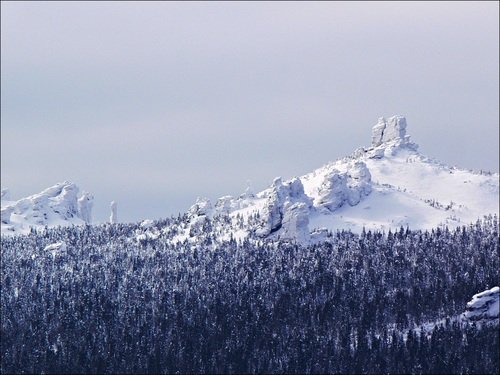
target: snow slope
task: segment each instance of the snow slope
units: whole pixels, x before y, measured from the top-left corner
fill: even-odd
[[[90,193],[84,192],[80,195],[78,194],[79,190],[75,184],[66,181],[55,185],[46,189],[40,193],[15,201],[9,200],[9,195],[6,189],[2,190],[1,209],[1,234],[24,234],[29,233],[31,227],[38,228],[57,226],[77,225],[91,222],[91,216],[93,197]]]
[[[366,148],[359,148],[351,155],[326,165],[308,174],[285,181],[277,177],[269,188],[255,195],[247,192],[238,197],[221,197],[213,206],[208,199],[199,200],[189,211],[189,223],[176,237],[177,241],[194,240],[206,218],[226,217],[220,230],[222,239],[236,238],[241,239],[249,235],[260,237],[277,237],[305,242],[324,238],[329,230],[346,229],[359,232],[363,229],[393,230],[405,226],[415,229],[429,229],[444,225],[451,227],[469,224],[488,214],[499,214],[499,175],[477,173],[448,166],[421,154],[416,143],[411,142],[406,132],[407,126],[405,118],[401,116],[394,116],[388,119],[380,118],[373,128],[372,145]]]

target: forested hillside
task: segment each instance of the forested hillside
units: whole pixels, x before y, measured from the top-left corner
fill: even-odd
[[[360,235],[344,231],[331,233],[326,241],[306,247],[291,241],[267,241],[249,238],[242,242],[231,240],[221,244],[211,244],[209,235],[205,244],[172,243],[173,232],[163,231],[160,237],[137,241],[135,235],[139,225],[120,224],[49,229],[24,236],[1,237],[1,373],[374,373],[499,373],[499,325],[467,324],[451,319],[427,334],[419,334],[415,328],[425,322],[456,316],[463,312],[472,295],[499,284],[499,226],[497,217],[489,217],[474,224],[451,230],[440,228],[429,231],[414,231],[403,228],[396,232],[381,233],[364,230]],[[156,226],[178,227],[183,217],[155,222]]]

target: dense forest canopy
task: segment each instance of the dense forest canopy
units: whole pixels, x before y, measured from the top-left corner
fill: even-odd
[[[455,229],[437,228],[431,231],[413,231],[407,228],[387,233],[364,231],[360,235],[345,231],[333,232],[327,241],[307,246],[288,241],[229,240],[223,243],[212,242],[207,234],[200,243],[171,243],[175,230],[165,230],[160,237],[137,241],[134,235],[139,224],[120,224],[47,229],[24,236],[1,237],[1,373],[384,373],[499,373],[499,325],[481,326],[467,324],[452,318],[461,314],[472,295],[499,284],[499,225],[496,215],[473,224]],[[451,317],[427,333],[418,333],[417,326],[447,317]],[[156,222],[157,227],[175,228],[184,220],[180,217]],[[203,229],[209,233],[211,225],[209,220]]]

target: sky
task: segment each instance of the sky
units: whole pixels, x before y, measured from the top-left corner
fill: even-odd
[[[169,217],[185,211],[201,196],[214,200],[225,195],[240,195],[248,185],[256,192],[266,188],[277,175],[286,179],[304,174],[371,143],[371,129],[380,116],[406,115],[409,133],[423,154],[465,169],[499,171],[499,2],[85,2],[1,2],[1,186],[9,189],[13,200],[38,192],[65,179],[94,194],[93,222],[108,221],[112,199],[117,202],[120,222]]]

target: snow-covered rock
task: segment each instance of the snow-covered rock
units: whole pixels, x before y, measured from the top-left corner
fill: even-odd
[[[296,178],[283,183],[281,178],[276,178],[268,191],[263,192],[262,196],[267,198],[261,213],[262,223],[255,233],[260,237],[264,237],[279,230],[285,225],[283,235],[290,237],[292,233],[303,233],[308,232],[308,219],[309,211],[312,206],[312,200],[304,193],[304,189],[300,179]]]
[[[197,233],[202,233],[205,220],[221,216],[225,220],[220,220],[215,232],[222,233],[221,238],[227,240],[232,236],[239,239],[254,235],[259,238],[276,237],[294,239],[303,242],[326,239],[330,230],[347,229],[360,233],[363,228],[375,230],[396,230],[403,226],[408,226],[413,229],[429,229],[442,225],[453,227],[470,224],[488,214],[498,214],[499,186],[499,175],[479,173],[448,166],[421,154],[416,143],[410,142],[406,119],[402,116],[393,116],[387,119],[381,117],[373,129],[372,144],[368,147],[359,147],[349,156],[327,164],[305,175],[288,180],[276,178],[270,187],[256,194],[248,191],[237,197],[225,196],[217,200],[214,207],[205,199],[199,200],[188,211],[189,224],[179,230],[175,241],[197,241]]]
[[[325,207],[332,212],[333,212],[343,205],[347,198],[348,192],[347,183],[347,179],[346,174],[335,169],[325,174],[323,182],[319,189],[319,198],[317,202],[320,206]]]
[[[463,327],[476,325],[476,327],[489,326],[494,326],[499,324],[499,308],[500,288],[497,286],[473,296],[471,301],[467,303],[465,312],[461,314],[443,317],[437,320],[427,321],[415,326],[410,329],[419,336],[425,335],[430,340],[433,332],[436,327],[444,327],[448,324],[457,324]],[[409,330],[402,332],[405,339],[408,337]],[[395,327],[390,330],[395,330]]]
[[[145,219],[140,223],[140,227],[145,229],[153,227],[154,223],[154,221],[150,219]]]
[[[396,140],[405,141],[409,141],[409,138],[406,137],[406,129],[407,125],[405,117],[397,115],[386,119],[383,117],[379,118],[377,124],[373,127],[372,132],[372,146],[376,147],[386,142]]]
[[[1,202],[1,230],[2,234],[28,233],[31,227],[40,228],[47,226],[62,226],[83,224],[90,221],[91,216],[92,196],[88,193],[84,193],[79,199],[78,194],[79,188],[73,183],[66,181],[48,188],[40,193],[15,201],[8,201],[4,193]]]
[[[202,198],[198,197],[196,203],[188,210],[188,214],[192,217],[201,216],[205,216],[211,213],[212,209],[213,208],[210,200],[206,198]]]
[[[66,252],[67,248],[66,242],[62,241],[60,242],[54,243],[46,246],[43,250],[43,252],[47,254],[50,253],[54,258],[58,256],[62,255]]]
[[[110,204],[111,213],[110,216],[110,223],[113,224],[117,223],[117,203],[114,201],[113,200]]]
[[[200,199],[188,210],[185,222],[174,230],[174,242],[205,240],[209,241],[242,240],[247,237],[256,237],[258,241],[268,238],[284,238],[306,242],[323,240],[339,229],[351,230],[355,232],[366,230],[396,230],[403,226],[408,226],[413,229],[428,229],[442,226],[455,227],[472,223],[487,214],[499,214],[499,173],[477,173],[448,166],[425,156],[418,151],[418,144],[409,141],[407,121],[403,116],[394,116],[387,119],[381,117],[373,128],[371,145],[358,148],[350,155],[325,165],[307,174],[287,180],[278,178],[266,189],[254,194],[250,188],[237,197],[225,196],[217,200],[213,206],[209,199]],[[17,201],[9,201],[7,191],[2,191],[2,233],[28,233],[31,226],[37,227],[88,223],[91,219],[92,197],[85,193],[78,198],[78,188],[70,183],[62,183],[54,186],[39,194]],[[117,222],[116,203],[111,206],[111,222]],[[140,236],[153,228],[141,226]],[[210,238],[204,238],[207,231],[211,231]]]
[[[218,199],[215,205],[215,209],[218,213],[223,214],[228,214],[234,207],[234,198],[231,196],[225,196]]]
[[[310,234],[309,227],[309,214],[310,206],[303,202],[292,203],[286,202],[283,207],[284,215],[283,213],[282,225],[283,229],[281,234],[281,238],[288,239],[294,239],[302,243],[309,241]]]
[[[11,220],[11,215],[15,209],[16,207],[13,205],[9,206],[3,207],[1,209],[1,221],[2,225],[5,224],[11,224],[10,218]]]
[[[365,163],[358,161],[348,166],[346,171],[342,172],[336,169],[333,169],[324,175],[324,179],[319,189],[319,195],[315,202],[319,206],[324,207],[333,212],[342,206],[346,202],[351,206],[357,205],[361,199],[371,193],[371,175]]]
[[[87,192],[83,192],[81,197],[78,200],[78,208],[80,213],[80,217],[87,223],[90,224],[92,221],[92,215],[93,199],[94,199],[93,195]]]
[[[466,312],[463,314],[464,318],[470,321],[482,321],[486,322],[492,320],[499,319],[500,293],[500,287],[497,286],[477,294],[473,296],[471,301],[467,303]]]

